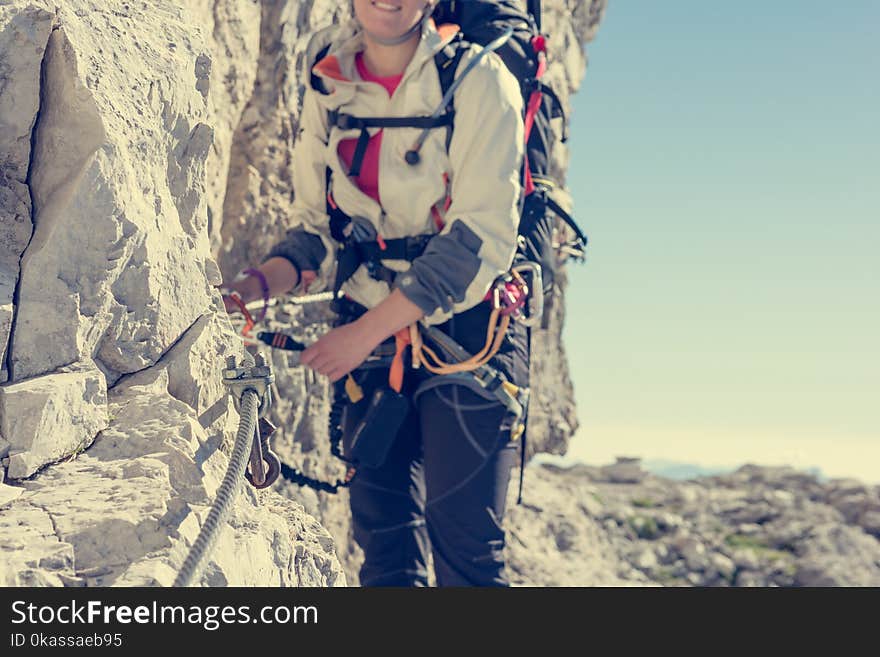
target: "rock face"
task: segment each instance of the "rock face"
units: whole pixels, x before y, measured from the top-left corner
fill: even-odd
[[[31,237],[33,226],[31,218],[32,203],[28,180],[31,152],[31,136],[39,105],[40,77],[44,51],[53,25],[54,13],[33,3],[26,6],[8,6],[4,4],[0,9],[0,383],[7,378],[5,363],[13,316],[13,297],[19,274],[19,261]]]
[[[221,208],[231,141],[257,68],[259,4],[246,0],[136,3],[83,0],[13,0],[0,6],[0,339],[4,353],[0,406],[0,450],[6,482],[0,486],[0,585],[170,585],[200,527],[223,473],[238,418],[219,376],[226,356],[243,354],[214,286],[220,282],[219,269],[211,254],[208,208]],[[346,583],[329,534],[296,503],[276,494],[242,492],[200,582],[207,584],[323,586]]]
[[[7,478],[20,479],[32,475],[42,466],[88,447],[96,435],[108,426],[106,391],[106,381],[98,370],[80,372],[58,373],[50,377],[37,377],[0,388],[0,433],[9,437],[6,449],[9,455]]]
[[[510,508],[511,536],[507,551],[515,582],[541,586],[555,581],[566,585],[775,586],[880,586],[880,541],[871,520],[880,505],[880,486],[870,487],[846,479],[820,483],[814,476],[787,468],[746,466],[730,474],[680,482],[642,472],[640,480],[622,482],[611,469],[586,466],[563,467],[533,464],[526,471],[529,492],[523,506]],[[850,499],[842,510],[841,499]]]

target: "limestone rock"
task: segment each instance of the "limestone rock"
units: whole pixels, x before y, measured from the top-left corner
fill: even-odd
[[[879,539],[880,539],[880,510],[869,510],[860,516],[858,521],[865,531]]]
[[[30,525],[29,534],[16,531],[0,533],[0,554],[27,552],[27,560],[17,559],[26,574],[45,570],[40,561],[62,549],[67,558],[58,562],[58,573],[87,585],[171,585],[197,533],[225,470],[222,435],[210,436],[201,426],[193,409],[167,394],[167,371],[163,371],[152,384],[119,386],[111,392],[110,411],[114,421],[87,452],[70,461],[54,466],[25,484],[25,493],[2,515],[6,522]],[[328,534],[315,521],[277,494],[246,489],[239,495],[232,518],[222,532],[201,582],[210,585],[312,586],[341,585],[345,581]],[[8,585],[23,582],[8,579]]]
[[[0,5],[0,382],[6,380],[6,352],[11,330],[14,311],[12,304],[14,291],[19,275],[19,260],[32,235],[31,199],[27,181],[31,152],[31,133],[40,104],[40,75],[43,55],[54,20],[54,8],[38,2],[17,3]]]
[[[714,552],[709,555],[709,563],[712,568],[723,577],[727,579],[732,577],[736,570],[736,566],[732,559],[722,553]]]
[[[798,585],[807,586],[880,586],[880,541],[854,526],[825,524],[815,528],[812,535],[802,551],[802,556],[798,563],[795,580]]]
[[[757,570],[760,566],[760,562],[756,553],[750,549],[742,549],[734,551],[733,555],[733,562],[737,568],[749,570]]]
[[[14,334],[10,356],[12,381],[43,374],[93,356],[111,384],[122,374],[149,367],[212,302],[203,267],[209,254],[204,201],[206,157],[213,143],[213,130],[207,123],[207,103],[198,88],[196,60],[208,56],[199,29],[178,4],[164,1],[147,5],[70,0],[60,5],[44,56],[39,120],[34,129],[29,184],[33,201],[34,234],[22,257]]]
[[[708,557],[705,545],[698,539],[691,537],[687,537],[675,544],[676,548],[684,559],[689,569],[694,570],[703,570],[708,564]]]
[[[195,23],[203,26],[211,57],[197,58],[199,89],[207,98],[209,122],[214,130],[214,141],[206,162],[207,178],[206,200],[207,208],[207,228],[213,254],[221,247],[221,230],[223,223],[223,206],[229,181],[229,166],[233,153],[232,144],[244,110],[254,91],[260,47],[261,3],[256,0],[186,0],[182,3],[189,11]],[[235,223],[239,217],[229,216],[230,222]]]
[[[20,479],[31,475],[43,466],[82,450],[90,445],[99,431],[105,428],[108,422],[106,384],[102,373],[94,369],[83,371],[51,374],[0,387],[0,431],[8,444],[9,465],[7,475],[8,479]]]
[[[591,496],[591,482],[574,472],[535,463],[527,467],[525,475],[528,486],[523,505],[516,505],[516,490],[511,490],[505,524],[509,535],[505,549],[508,566],[508,575],[514,585],[537,586],[624,586],[644,583],[643,576],[630,566],[616,552],[599,520],[583,513],[579,501]]]
[[[651,549],[646,548],[641,550],[640,550],[633,560],[634,565],[638,568],[644,571],[649,571],[655,569],[659,564],[655,551]]]
[[[218,372],[224,366],[227,357],[234,356],[239,360],[244,356],[238,338],[233,333],[227,316],[216,312],[201,315],[180,337],[155,366],[122,378],[117,386],[143,385],[152,383],[164,375],[163,381],[167,381],[167,392],[175,398],[191,407],[198,415],[201,425],[208,428],[227,413],[229,401],[227,391]]]
[[[526,500],[531,487],[539,486],[541,511],[548,519],[536,520],[550,539],[556,527],[575,526],[582,521],[571,509],[571,497],[597,497],[602,500],[603,520],[595,526],[601,534],[591,539],[603,547],[601,561],[618,560],[617,572],[626,572],[625,563],[642,572],[651,582],[663,585],[733,586],[876,586],[880,579],[880,543],[865,525],[864,506],[877,489],[855,482],[822,484],[813,476],[786,468],[763,468],[754,464],[727,475],[694,479],[686,484],[653,476],[636,483],[610,482],[604,468],[528,468]],[[583,538],[570,541],[565,550],[528,542],[530,549],[544,552],[545,563],[582,553],[575,547],[583,543]],[[760,522],[741,522],[749,514]],[[508,548],[513,554],[522,547],[515,543]],[[627,582],[638,582],[631,574],[626,576]],[[845,514],[831,504],[844,505]],[[682,490],[694,492],[683,496]]]
[[[8,485],[0,483],[0,508],[18,498],[22,494],[23,490],[22,488]]]
[[[44,509],[33,505],[18,503],[0,514],[0,586],[62,586],[63,582],[60,575],[72,573],[73,557],[72,546],[61,541],[55,531],[52,516]]]
[[[237,418],[219,375],[225,356],[243,351],[214,288],[221,280],[210,247],[208,207],[220,207],[226,177],[208,183],[208,168],[223,169],[230,156],[229,145],[255,73],[259,6],[252,0],[133,3],[67,0],[63,3],[12,0],[0,9],[0,352],[10,329],[8,382],[0,388],[0,454],[11,478],[30,476],[14,486],[0,485],[0,585],[170,585],[196,536],[223,475]],[[208,585],[338,586],[346,583],[330,535],[297,504],[274,493],[243,488],[200,581]]]

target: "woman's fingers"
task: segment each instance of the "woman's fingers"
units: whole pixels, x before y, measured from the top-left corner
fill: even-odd
[[[310,346],[300,353],[300,365],[310,366],[315,354],[314,350]]]
[[[334,353],[324,348],[319,342],[304,351],[300,360],[301,364],[307,366],[321,374],[327,374],[337,366],[337,359]]]
[[[327,372],[332,364],[332,356],[321,353],[312,360],[308,365],[311,368],[323,374]]]
[[[300,360],[300,364],[330,378],[331,381],[337,381],[359,365],[364,359],[369,351],[358,337],[352,325],[334,329],[303,351]],[[367,353],[363,353],[366,348]]]
[[[302,352],[300,359],[300,363],[307,366],[312,367],[315,360],[321,357],[322,352],[320,340],[319,341],[308,347]]]
[[[315,358],[308,366],[320,374],[327,376],[333,383],[353,369],[340,359],[336,358],[332,355],[323,354]]]

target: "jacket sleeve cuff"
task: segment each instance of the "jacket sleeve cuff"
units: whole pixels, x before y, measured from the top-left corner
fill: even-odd
[[[326,249],[320,236],[307,232],[300,227],[287,231],[285,238],[270,250],[263,262],[273,257],[283,257],[292,263],[299,271],[308,270],[319,271],[323,260],[326,256]]]
[[[455,220],[450,226],[448,233],[438,234],[429,241],[423,254],[413,261],[410,269],[396,277],[394,285],[429,316],[439,309],[447,314],[452,312],[455,305],[463,302],[481,267],[481,260],[478,254],[483,242],[462,220]]]
[[[430,316],[436,311],[439,306],[434,296],[425,286],[420,283],[416,277],[410,270],[398,275],[395,279],[392,289],[399,289],[404,295],[409,300],[420,308],[426,316]]]

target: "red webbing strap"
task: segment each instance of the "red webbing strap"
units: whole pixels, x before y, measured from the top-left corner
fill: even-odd
[[[528,144],[535,117],[540,107],[542,100],[542,94],[539,88],[530,95],[524,120],[525,124],[525,155],[524,160],[525,172],[523,193],[526,197],[535,190],[528,159]],[[547,68],[546,47],[546,38],[542,35],[537,35],[530,40],[532,47],[538,59],[538,66],[535,76],[535,80],[540,80],[546,72]]]
[[[535,117],[542,101],[542,93],[540,90],[532,91],[527,107],[525,118],[525,143],[528,144],[530,134],[534,124]],[[529,196],[534,190],[534,185],[528,160],[528,152],[526,147],[525,160],[525,172],[524,195]]]
[[[408,326],[395,333],[395,346],[396,350],[390,367],[389,376],[389,384],[392,389],[399,393],[401,392],[403,382],[404,370],[403,356],[406,346],[411,343],[410,330]]]

